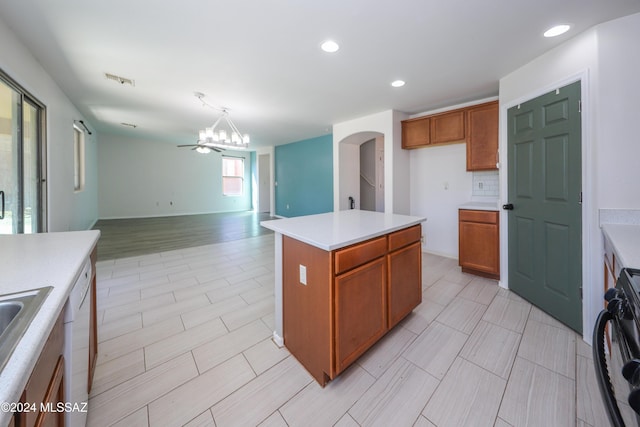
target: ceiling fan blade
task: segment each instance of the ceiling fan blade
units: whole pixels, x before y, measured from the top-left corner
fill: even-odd
[[[179,145],[176,147],[196,147],[200,145],[188,144],[190,145]]]

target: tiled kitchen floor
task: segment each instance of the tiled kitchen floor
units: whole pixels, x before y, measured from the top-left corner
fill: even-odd
[[[240,240],[98,263],[99,356],[89,408],[88,426],[313,426],[544,426],[608,426],[593,372],[590,347],[576,334],[514,294],[498,287],[496,282],[461,273],[455,260],[423,254],[423,303],[349,369],[322,389],[284,348],[278,348],[271,340],[274,317],[274,253],[273,234]]]

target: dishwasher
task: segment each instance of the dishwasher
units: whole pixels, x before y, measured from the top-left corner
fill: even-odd
[[[89,375],[90,317],[92,266],[89,258],[84,265],[73,287],[65,306],[64,320],[65,338],[64,352],[65,366],[65,427],[84,427],[86,423],[88,403]]]

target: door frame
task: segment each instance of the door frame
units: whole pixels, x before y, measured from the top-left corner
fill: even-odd
[[[598,225],[595,198],[595,188],[593,180],[593,173],[595,169],[591,153],[592,139],[592,123],[591,114],[592,110],[589,94],[590,85],[589,70],[585,70],[537,89],[508,103],[500,104],[500,136],[499,153],[500,205],[508,201],[508,156],[507,152],[508,130],[508,124],[507,113],[510,108],[536,98],[556,89],[580,81],[581,83],[581,133],[582,169],[581,173],[583,198],[582,209],[582,282],[583,291],[582,308],[583,339],[590,344],[593,327],[593,321],[599,309],[599,304],[602,299],[601,291],[602,287],[594,281],[602,277],[600,263],[592,263],[592,229]],[[509,266],[508,241],[508,220],[507,211],[501,209],[500,218],[500,235],[501,279],[499,283],[501,287],[508,289]]]

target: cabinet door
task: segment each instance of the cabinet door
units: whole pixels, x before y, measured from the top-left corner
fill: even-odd
[[[497,223],[489,223],[469,222],[460,220],[459,225],[459,261],[460,265],[464,271],[468,270],[492,278],[499,278],[499,231]],[[497,218],[497,212],[494,213]]]
[[[467,113],[468,131],[467,156],[467,171],[480,170],[493,170],[497,169],[498,155],[498,120],[499,116],[498,103],[497,101],[470,108]]]
[[[61,427],[65,425],[65,421],[64,419],[65,413],[62,411],[59,412],[54,410],[59,402],[65,402],[64,395],[64,360],[63,356],[60,356],[56,365],[49,387],[43,400],[43,403],[53,410],[39,412],[35,427]]]
[[[431,144],[430,143],[430,119],[428,118],[418,118],[402,121],[402,148],[408,149],[417,148]]]
[[[465,133],[465,114],[464,110],[456,110],[451,112],[439,114],[431,117],[430,124],[430,130],[431,144],[458,142],[464,142],[466,134]]]
[[[421,303],[422,292],[421,275],[421,246],[419,241],[389,254],[388,259],[388,269],[389,273],[388,288],[388,305],[389,309],[388,318],[388,325],[389,329],[394,326],[414,309],[414,308]]]
[[[374,261],[335,278],[335,319],[336,373],[341,372],[354,361],[381,337],[387,332],[386,307],[386,258],[382,257]]]

